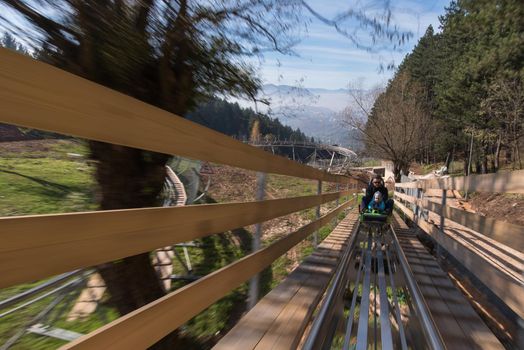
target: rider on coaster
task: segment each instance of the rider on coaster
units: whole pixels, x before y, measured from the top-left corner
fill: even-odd
[[[393,200],[388,198],[388,191],[384,184],[384,182],[381,176],[376,173],[373,177],[366,190],[366,195],[362,199],[360,210],[361,212],[365,211],[372,200],[375,193],[378,192],[382,195],[382,201],[384,205],[384,213],[388,215],[391,214],[393,207]]]
[[[380,213],[384,213],[386,208],[381,192],[377,191],[373,196],[373,197],[372,201],[368,204],[368,211],[377,211]]]

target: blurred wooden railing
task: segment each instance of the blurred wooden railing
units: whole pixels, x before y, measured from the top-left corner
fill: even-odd
[[[524,291],[523,287],[524,247],[524,227],[522,226],[473,213],[447,204],[447,195],[450,190],[469,192],[480,192],[518,194],[524,194],[524,170],[484,175],[475,175],[464,177],[452,177],[440,180],[436,179],[395,184],[395,203],[398,208],[475,276],[520,317],[524,317]],[[435,189],[442,190],[439,197],[427,197],[426,193],[435,193]]]
[[[50,131],[64,134],[233,166],[245,169],[347,185],[346,191],[309,196],[241,203],[233,203],[164,208],[151,208],[0,218],[0,288],[49,276],[77,268],[87,267],[220,232],[264,221],[333,201],[350,194],[349,178],[324,172],[263,151],[191,122],[165,111],[43,63],[4,49],[0,50],[0,121],[20,126]],[[147,348],[260,271],[306,237],[328,223],[352,203],[348,200],[325,215],[274,243],[157,300],[65,346],[64,348],[92,349],[119,348]]]

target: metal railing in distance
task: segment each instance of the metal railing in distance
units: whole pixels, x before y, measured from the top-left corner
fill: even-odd
[[[39,284],[36,286],[24,291],[6,299],[0,301],[0,310],[18,303],[24,300],[42,292],[75,276],[81,273],[83,270],[76,270],[61,274],[44,282]]]

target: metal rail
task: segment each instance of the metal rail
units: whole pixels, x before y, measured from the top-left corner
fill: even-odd
[[[61,274],[32,288],[8,298],[0,301],[0,309],[3,309],[19,302],[26,299],[35,294],[37,294],[54,286],[68,279],[81,273],[83,271],[80,269]]]
[[[414,306],[418,315],[419,315],[422,325],[422,329],[431,349],[445,349],[446,347],[431,315],[429,309],[415,280],[404,253],[400,246],[400,244],[392,226],[390,224],[390,229],[392,233],[393,241],[396,247],[398,253],[398,257],[401,263],[400,265],[403,271],[406,280],[407,286],[414,301]]]
[[[403,349],[421,347],[420,340],[408,338],[401,319],[399,303],[394,275],[400,277],[399,272],[404,282],[402,287],[406,289],[412,301],[410,322],[416,322],[421,329],[424,336],[424,347],[435,350],[445,349],[444,343],[415,280],[392,226],[386,224],[362,225],[358,227],[343,256],[317,315],[313,321],[310,331],[304,343],[303,349],[329,349],[333,341],[337,329],[344,329],[342,349],[356,348],[362,350],[368,349],[370,341],[375,348],[392,349],[397,346]],[[340,319],[345,291],[349,288],[350,270],[353,265],[358,266],[351,299],[347,320]],[[358,299],[360,293],[360,312],[355,313]],[[392,296],[388,298],[387,291],[391,286]],[[396,322],[395,333],[393,329],[392,320]],[[351,345],[351,338],[356,339],[356,344]]]
[[[254,142],[243,141],[257,147],[287,147],[308,148],[322,150],[330,151],[348,157],[353,157],[355,158],[359,156],[353,151],[347,148],[339,146],[307,142],[282,141],[266,142],[260,142],[252,143]]]
[[[32,304],[49,296],[59,292],[72,286],[76,286],[80,284],[86,277],[80,276],[82,277],[77,277],[70,281],[56,288],[37,297],[33,299],[15,307],[4,312],[0,314],[0,319],[10,314],[26,307]]]
[[[318,349],[322,346],[323,338],[321,335],[327,333],[327,322],[325,321],[332,317],[337,298],[344,289],[347,279],[347,271],[350,255],[352,254],[357,235],[355,234],[350,239],[348,246],[345,251],[338,266],[332,283],[327,292],[327,295],[312,326],[308,337],[304,345],[303,349],[312,350]]]

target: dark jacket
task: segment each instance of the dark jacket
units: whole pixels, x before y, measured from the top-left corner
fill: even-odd
[[[386,202],[388,199],[388,192],[387,188],[383,185],[377,188],[374,187],[372,183],[370,183],[367,188],[366,190],[366,194],[363,198],[363,201],[366,206],[370,203],[373,198],[374,193],[377,191],[381,192],[381,193],[383,197],[383,201]]]

